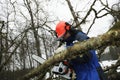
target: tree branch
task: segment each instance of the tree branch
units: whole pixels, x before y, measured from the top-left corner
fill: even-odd
[[[47,60],[44,62],[46,63],[44,63],[30,72],[31,73],[26,74],[21,80],[29,80],[29,79],[39,75],[43,75],[44,72],[45,74],[45,70],[46,70],[53,65],[54,65],[59,62],[65,59],[70,59],[74,58],[78,55],[82,55],[89,50],[94,49],[98,49],[102,47],[103,46],[118,45],[119,47],[120,43],[120,24],[118,29],[115,29],[117,28],[113,29],[111,28],[108,32],[104,34],[97,37],[94,37],[88,40],[82,42],[78,42],[74,44],[74,46],[67,48],[67,50],[62,51],[58,53],[54,56],[53,56]],[[114,27],[116,26],[116,24],[113,26]],[[118,22],[117,24],[118,27]],[[42,77],[41,78],[42,80]]]
[[[94,0],[94,1],[90,7],[90,8],[86,15],[79,24],[76,25],[77,28],[80,24],[84,23],[87,18],[93,9],[92,9],[94,5],[97,0]]]
[[[74,10],[71,4],[70,0],[66,0],[67,2],[72,15],[76,24],[77,26],[78,24],[77,28],[79,25],[78,26],[79,23],[78,16],[76,15]],[[80,30],[82,30],[80,26],[79,29]]]

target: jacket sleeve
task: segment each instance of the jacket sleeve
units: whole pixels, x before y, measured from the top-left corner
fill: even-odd
[[[75,59],[71,60],[81,64],[82,63],[86,63],[91,59],[92,55],[90,52],[86,52],[88,53],[85,53],[81,56],[77,56]],[[89,38],[85,33],[81,32],[80,32],[76,34],[76,40],[79,41],[83,41],[89,39]]]
[[[81,56],[77,56],[76,58],[72,59],[72,63],[78,63],[79,64],[86,63],[90,60],[92,55],[89,53],[85,53],[85,54]]]
[[[78,32],[76,35],[76,40],[81,41],[83,41],[89,39],[89,38],[86,34],[82,32]]]

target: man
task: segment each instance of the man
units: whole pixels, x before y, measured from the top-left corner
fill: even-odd
[[[104,74],[101,68],[96,55],[95,50],[91,50],[87,53],[86,53],[82,56],[78,56],[70,61],[70,65],[71,65],[73,69],[76,74],[76,80],[107,80],[104,76]],[[60,21],[56,26],[56,34],[58,38],[58,40],[63,41],[61,42],[66,42],[66,47],[71,46],[75,45],[74,44],[73,42],[77,40],[78,41],[82,41],[90,38],[84,33],[80,31],[73,29],[70,24],[64,21]]]

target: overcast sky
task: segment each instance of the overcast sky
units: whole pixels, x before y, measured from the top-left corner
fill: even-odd
[[[61,20],[69,22],[72,18],[72,16],[65,0],[48,0],[48,3],[47,0],[43,3],[42,4],[44,5],[44,9],[49,12],[49,14],[59,18],[59,20]],[[109,28],[113,19],[110,15],[107,15],[106,17],[96,20],[95,24],[94,24],[89,33],[88,36],[95,36],[105,33]],[[83,12],[88,10],[88,8],[94,0],[69,0],[71,1],[75,11],[83,11]],[[84,32],[87,32],[88,29],[90,24],[89,25],[89,21],[88,23],[81,25],[82,28]],[[100,10],[102,7],[99,2],[97,2],[94,7],[95,9]],[[110,4],[109,7],[111,7],[111,5],[119,1],[120,0],[108,0],[108,4]],[[26,9],[25,9],[21,7],[19,7],[25,15],[26,16],[28,16],[28,14],[25,14]],[[93,17],[93,15],[91,14],[88,19],[90,21]],[[20,2],[18,3],[21,4],[23,3],[22,0],[17,0],[16,1]],[[85,16],[85,13],[79,15],[82,17]],[[55,25],[52,25],[52,28],[55,29]],[[15,1],[15,0],[11,0],[11,1]],[[103,10],[103,12],[101,14],[105,12]],[[105,0],[104,0],[102,1],[107,1]],[[1,0],[3,1],[5,0]],[[39,0],[41,1],[43,0]],[[56,23],[57,25],[57,22]]]
[[[68,6],[65,5],[67,5],[65,0],[60,0],[62,1],[58,0],[50,0],[52,1],[48,3],[48,6],[50,7],[47,7],[48,11],[52,14],[53,14],[59,18],[60,20],[69,21],[71,20],[69,19],[72,19],[71,13],[70,12]],[[96,20],[95,24],[94,24],[89,33],[88,36],[95,36],[105,33],[109,28],[113,19],[112,16],[108,15],[106,17]],[[84,0],[71,0],[72,2],[73,7],[74,5],[74,10],[77,11],[81,10],[80,11],[84,10],[84,11],[88,9],[89,4],[90,6],[90,1],[92,4],[93,0],[86,0],[88,1]],[[84,32],[87,32],[89,23],[88,23],[84,25],[81,25]],[[94,5],[95,9],[96,9],[98,10],[102,8],[100,4],[100,3],[97,2],[95,6]],[[110,5],[110,6],[120,0],[108,0],[108,2]],[[89,20],[92,19],[93,16],[91,15],[89,18]],[[103,12],[101,14],[105,12],[103,10]],[[81,16],[85,16],[83,15],[85,14],[81,15]],[[105,1],[107,0],[103,0]]]

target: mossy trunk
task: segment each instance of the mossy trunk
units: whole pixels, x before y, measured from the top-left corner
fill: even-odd
[[[81,42],[77,42],[79,43],[74,44],[74,46],[70,47],[66,50],[60,52],[53,56],[47,60],[46,59],[45,63],[34,69],[29,73],[24,76],[21,80],[29,80],[29,79],[39,75],[39,76],[41,75],[43,75],[43,76],[41,76],[41,79],[42,80],[42,79],[44,76],[43,73],[44,75],[50,67],[54,65],[60,61],[64,60],[65,59],[70,59],[76,57],[78,55],[82,55],[89,50],[93,49],[97,49],[102,47],[103,46],[107,46],[114,45],[119,46],[120,44],[120,29],[116,29],[118,30],[108,30],[110,31],[106,33],[97,37],[94,37],[88,40]]]

